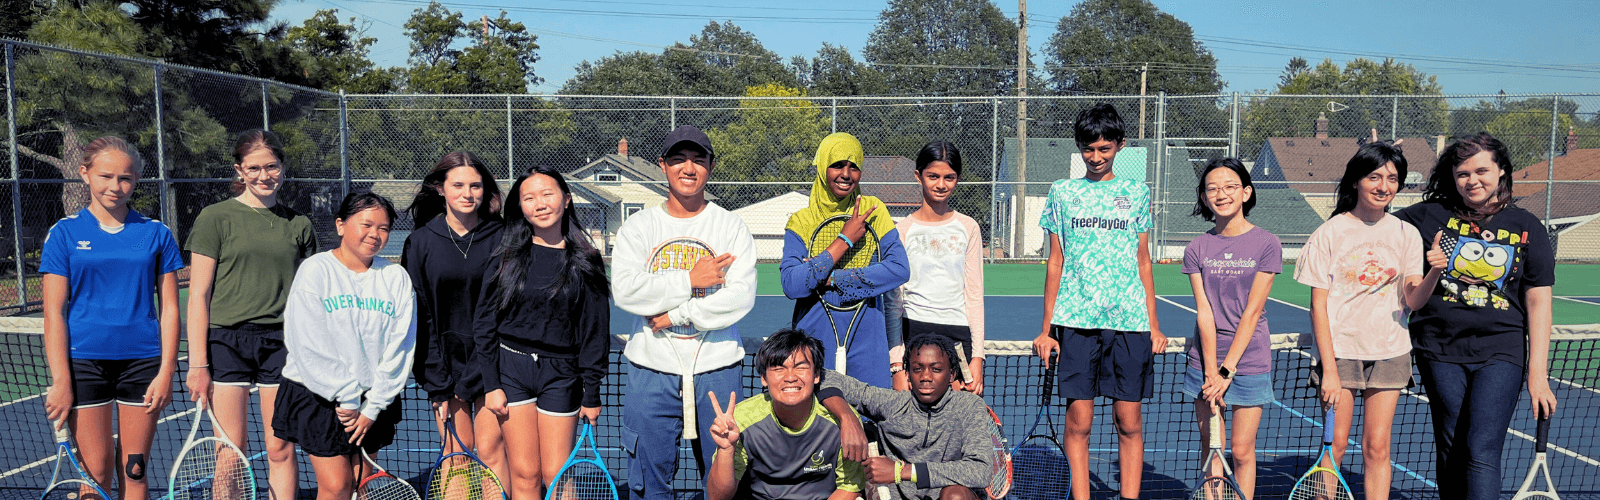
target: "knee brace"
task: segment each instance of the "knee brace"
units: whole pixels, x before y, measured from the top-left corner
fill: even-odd
[[[128,478],[132,480],[143,480],[145,476],[146,462],[144,454],[130,454],[125,465],[125,473]]]

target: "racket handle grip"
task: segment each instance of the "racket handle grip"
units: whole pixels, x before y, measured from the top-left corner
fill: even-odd
[[[893,498],[889,488],[887,485],[878,485],[876,489],[877,497],[880,500],[890,500]],[[879,442],[868,442],[869,457],[879,457]]]
[[[1337,411],[1333,408],[1325,409],[1323,432],[1323,441],[1324,445],[1332,445],[1335,433],[1334,431],[1337,418]]]
[[[1547,442],[1550,425],[1550,419],[1547,417],[1542,417],[1537,420],[1536,433],[1536,453],[1545,453],[1548,447]]]
[[[65,419],[58,421],[52,421],[53,431],[57,443],[67,443],[70,439],[70,431],[66,420]]]

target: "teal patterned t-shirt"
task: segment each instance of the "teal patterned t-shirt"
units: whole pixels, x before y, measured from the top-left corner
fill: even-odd
[[[1149,188],[1140,181],[1119,177],[1111,180],[1098,182],[1085,179],[1058,180],[1053,184],[1040,220],[1040,226],[1057,237],[1062,249],[1063,266],[1051,324],[1077,328],[1128,331],[1150,331],[1144,286],[1139,275],[1137,261],[1139,235],[1150,230],[1151,223]]]

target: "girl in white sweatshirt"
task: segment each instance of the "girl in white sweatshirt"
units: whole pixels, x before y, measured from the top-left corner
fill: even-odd
[[[287,355],[271,427],[281,439],[298,444],[309,456],[318,482],[318,500],[348,500],[351,496],[357,476],[368,473],[353,468],[364,461],[355,456],[361,447],[371,454],[392,442],[401,413],[398,398],[411,369],[415,339],[414,291],[407,271],[376,255],[386,244],[396,212],[388,200],[371,192],[346,195],[339,209],[336,225],[341,240],[338,248],[312,256],[301,265],[292,284],[285,312],[285,344]]]

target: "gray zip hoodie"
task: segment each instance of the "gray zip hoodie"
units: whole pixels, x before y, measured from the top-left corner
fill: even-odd
[[[832,396],[841,396],[862,415],[878,423],[884,434],[886,455],[898,458],[914,468],[917,482],[896,484],[901,498],[916,498],[930,494],[922,490],[933,489],[932,496],[936,498],[938,489],[952,485],[963,485],[977,493],[989,485],[994,449],[985,429],[994,424],[981,397],[968,392],[952,390],[930,407],[920,404],[912,393],[874,387],[842,374],[829,370],[817,395],[820,400]]]

